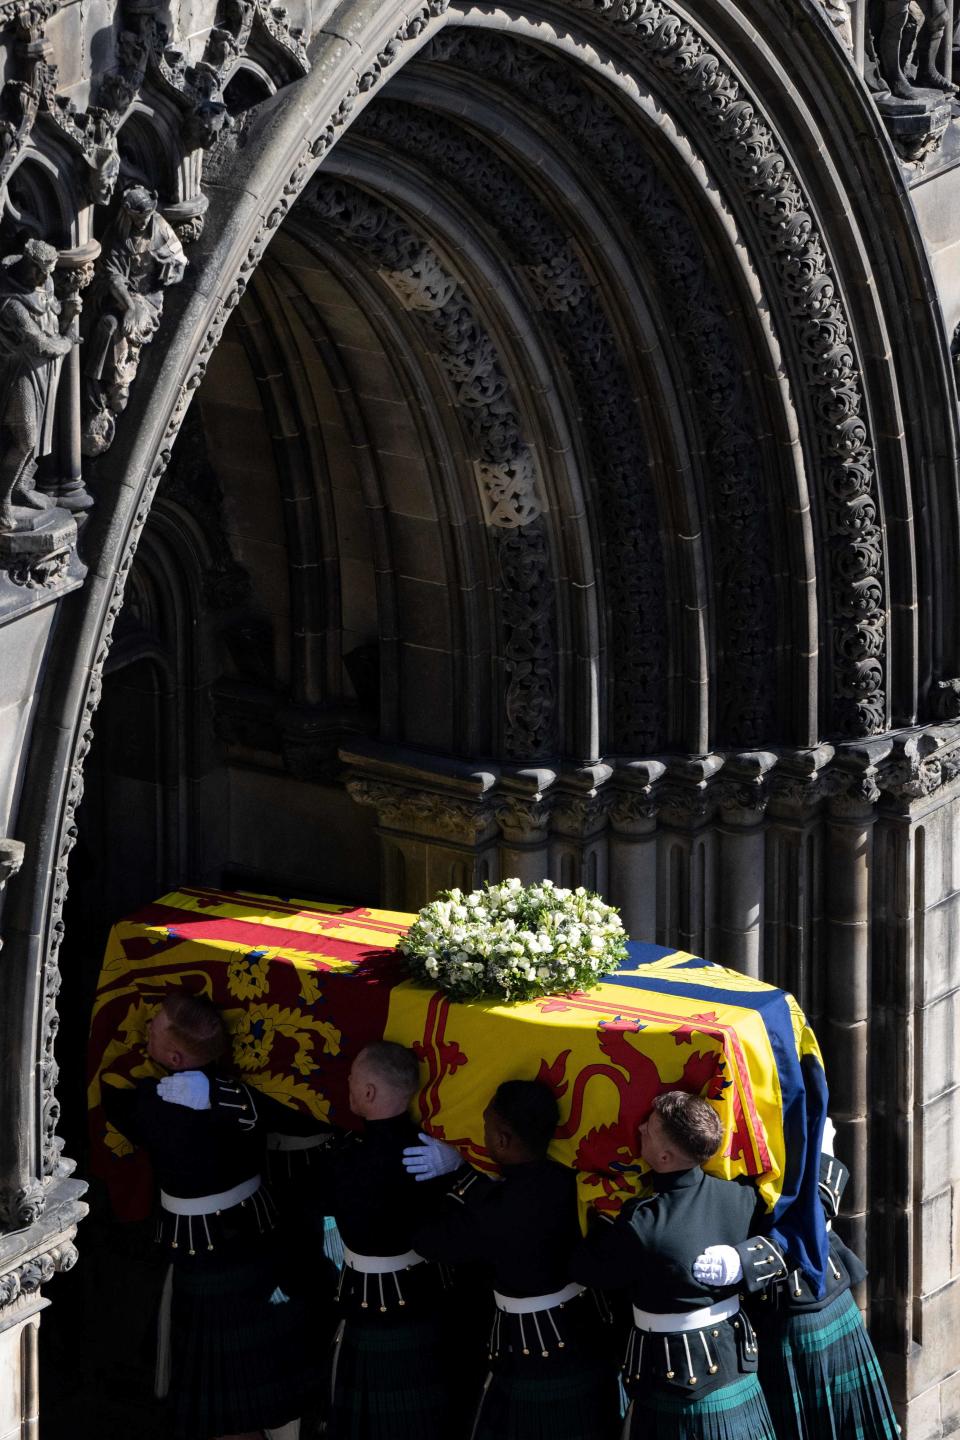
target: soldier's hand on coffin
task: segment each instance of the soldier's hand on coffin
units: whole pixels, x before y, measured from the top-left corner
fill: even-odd
[[[157,1093],[164,1101],[176,1104],[195,1110],[210,1110],[210,1083],[208,1077],[201,1070],[186,1070],[162,1078],[157,1084]]]
[[[701,1284],[721,1287],[735,1284],[742,1278],[743,1272],[740,1256],[734,1247],[725,1245],[708,1246],[695,1260],[692,1268],[694,1279]]]
[[[829,1114],[825,1119],[821,1143],[821,1153],[832,1156],[835,1154],[835,1148],[836,1126]]]
[[[421,1132],[419,1138],[422,1144],[405,1148],[403,1152],[403,1164],[407,1171],[414,1176],[417,1181],[431,1180],[456,1171],[463,1163],[460,1153],[454,1147]]]

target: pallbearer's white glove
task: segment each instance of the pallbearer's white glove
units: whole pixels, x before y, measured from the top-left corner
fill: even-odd
[[[164,1101],[176,1104],[195,1110],[210,1110],[210,1083],[206,1074],[198,1070],[189,1070],[172,1074],[161,1079],[157,1087],[157,1093]]]
[[[835,1147],[836,1127],[831,1117],[828,1115],[825,1120],[824,1125],[821,1144],[821,1153],[833,1156],[835,1155]]]
[[[403,1163],[408,1173],[412,1174],[418,1182],[430,1180],[454,1172],[463,1164],[462,1158],[456,1148],[421,1132],[419,1138],[422,1144],[405,1148],[403,1152]]]
[[[720,1287],[735,1284],[740,1280],[743,1274],[741,1259],[735,1248],[725,1245],[708,1246],[693,1263],[693,1277],[701,1284]]]

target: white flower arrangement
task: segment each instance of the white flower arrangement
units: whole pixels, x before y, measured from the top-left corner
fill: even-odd
[[[517,878],[466,894],[454,887],[423,908],[398,946],[413,977],[460,1000],[485,997],[513,1001],[578,990],[596,985],[603,974],[616,969],[626,956],[626,938],[619,912],[583,887],[559,888],[548,879],[526,887]]]

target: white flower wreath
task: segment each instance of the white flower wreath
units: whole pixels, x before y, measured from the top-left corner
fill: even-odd
[[[397,948],[407,959],[411,976],[460,1000],[484,997],[513,1001],[583,989],[597,984],[603,974],[617,968],[627,954],[623,924],[617,911],[582,886],[574,890],[556,887],[549,879],[526,887],[516,877],[467,894],[456,888],[442,893],[422,910]]]

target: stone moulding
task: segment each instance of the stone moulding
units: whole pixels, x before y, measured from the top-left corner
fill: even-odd
[[[71,1270],[78,1260],[78,1251],[71,1241],[65,1240],[50,1250],[33,1255],[10,1270],[0,1274],[0,1313],[23,1295],[33,1294],[55,1274]]]
[[[684,18],[661,0],[570,0],[574,7],[608,23],[633,45],[653,87],[674,97],[692,116],[723,160],[720,183],[735,186],[751,213],[768,264],[774,271],[812,404],[820,448],[820,479],[829,536],[830,594],[834,688],[830,729],[842,736],[880,734],[887,724],[884,673],[887,604],[882,536],[877,517],[873,455],[854,348],[842,298],[824,242],[816,230],[812,208],[778,138],[729,65]]]
[[[451,838],[462,844],[490,843],[492,826],[497,825],[506,844],[551,833],[594,837],[607,826],[618,834],[649,833],[651,821],[687,830],[719,820],[750,826],[766,816],[810,820],[828,807],[832,814],[858,816],[877,807],[883,812],[915,817],[918,802],[937,802],[941,793],[960,779],[960,725],[911,730],[858,744],[820,746],[812,750],[740,751],[696,757],[667,756],[598,765],[588,781],[576,772],[541,770],[533,790],[517,795],[517,778],[510,769],[494,770],[484,794],[475,797],[429,786],[420,754],[408,782],[396,773],[400,762],[393,761],[390,779],[378,774],[377,760],[343,750],[340,757],[348,767],[347,788],[355,802],[376,809],[380,826],[390,831],[434,836],[439,844]]]

